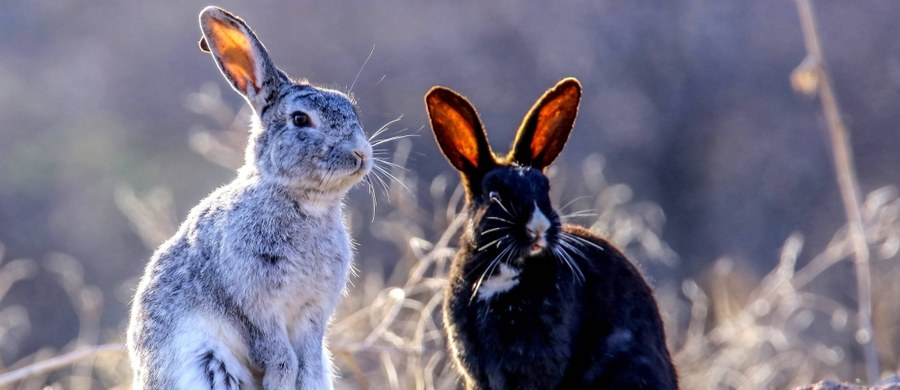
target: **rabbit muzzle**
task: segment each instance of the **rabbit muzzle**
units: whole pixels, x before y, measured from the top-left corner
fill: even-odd
[[[357,168],[355,174],[359,174],[359,176],[364,176],[371,170],[373,163],[373,152],[371,144],[367,141],[363,140],[358,142],[356,147],[350,152],[356,158]]]
[[[528,254],[532,256],[538,255],[548,247],[547,232],[551,226],[551,222],[548,217],[544,214],[535,202],[532,215],[526,226],[526,231],[531,242]]]
[[[347,158],[351,160],[346,174],[345,179],[350,186],[354,185],[367,175],[372,168],[374,163],[372,146],[362,134],[362,130],[360,128],[357,135],[356,134],[344,144],[344,153],[346,153]]]
[[[536,236],[532,235],[532,242],[528,254],[530,256],[535,256],[541,253],[547,248],[548,244],[546,238],[543,236]]]

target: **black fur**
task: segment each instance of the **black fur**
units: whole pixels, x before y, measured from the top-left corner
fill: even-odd
[[[663,325],[652,291],[636,267],[612,244],[581,227],[562,224],[549,199],[549,183],[540,166],[522,166],[519,160],[551,162],[562,146],[529,152],[532,135],[546,139],[568,129],[542,128],[537,118],[548,117],[539,111],[546,106],[577,107],[577,101],[553,101],[556,97],[569,92],[552,89],[537,104],[519,131],[529,133],[517,140],[513,152],[505,158],[498,158],[485,148],[493,162],[468,171],[461,169],[467,190],[467,212],[470,223],[461,238],[460,249],[452,263],[444,305],[444,322],[451,351],[468,389],[677,389],[677,375],[666,345]],[[516,276],[512,288],[494,288],[493,293],[480,295],[487,280],[498,274],[501,267]],[[428,99],[444,99],[429,93],[427,99],[434,132],[453,131],[443,128],[454,119],[435,119],[443,108]],[[542,235],[525,228],[538,211],[547,218]],[[438,142],[444,150],[460,145],[454,138],[438,135]],[[580,86],[564,79],[556,88],[578,88],[577,93],[561,99],[578,99]],[[485,156],[472,156],[456,151],[462,161],[477,161]],[[569,121],[555,121],[571,127],[575,113],[571,109]],[[529,153],[530,158],[516,158],[516,153]],[[464,106],[460,111],[475,110]]]
[[[209,384],[209,389],[219,389],[238,390],[240,385],[239,381],[230,373],[227,370],[225,363],[220,360],[212,351],[207,351],[201,354],[200,362]]]

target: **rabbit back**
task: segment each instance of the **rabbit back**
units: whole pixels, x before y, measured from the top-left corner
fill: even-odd
[[[563,387],[602,384],[611,388],[677,389],[676,372],[666,345],[664,327],[653,292],[637,267],[630,261],[613,245],[580,226],[564,224],[563,231],[583,241],[581,245],[575,244],[583,256],[577,261],[584,276],[579,309],[582,322],[576,336],[571,361]]]

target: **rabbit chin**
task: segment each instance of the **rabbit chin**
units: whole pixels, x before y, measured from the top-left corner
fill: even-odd
[[[536,258],[545,256],[553,253],[552,249],[549,243],[545,239],[540,243],[535,243],[527,247],[522,248],[520,251],[521,255],[518,257],[523,260],[523,261],[530,258]]]
[[[366,167],[362,167],[357,170],[340,175],[335,174],[325,181],[321,187],[323,192],[331,191],[343,195],[362,180],[369,171]]]
[[[273,175],[273,179],[277,184],[295,191],[295,193],[311,204],[317,207],[325,207],[332,206],[339,203],[343,197],[350,189],[361,181],[365,175],[369,173],[370,168],[365,165],[353,171],[335,172],[328,174],[321,180],[315,180],[315,183],[310,183],[310,177],[297,177],[283,174]]]

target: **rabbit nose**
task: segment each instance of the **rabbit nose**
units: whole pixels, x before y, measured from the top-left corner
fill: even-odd
[[[530,255],[535,255],[542,252],[548,246],[548,242],[546,237],[544,231],[536,232],[529,230],[528,233],[530,240],[530,245],[528,251]]]
[[[352,149],[352,155],[355,156],[355,164],[357,169],[360,170],[365,169],[369,163],[371,156],[371,152],[364,149]]]
[[[371,145],[364,139],[357,139],[355,143],[351,148],[353,155],[357,157],[360,161],[364,161],[368,159],[372,156],[373,152]]]
[[[546,239],[542,236],[535,239],[534,240],[529,249],[530,254],[536,254],[541,252],[545,248],[548,246]]]
[[[549,220],[540,209],[535,202],[535,207],[531,218],[526,227],[526,230],[531,241],[530,253],[533,255],[541,252],[545,248],[547,247],[548,243],[545,235],[550,226],[550,222]]]
[[[356,156],[360,161],[364,161],[368,159],[369,155],[365,150],[355,150],[352,152],[354,156]]]

